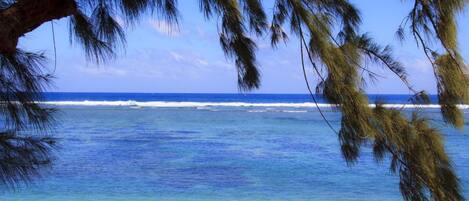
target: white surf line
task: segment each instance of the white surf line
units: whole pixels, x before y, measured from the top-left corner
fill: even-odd
[[[127,106],[150,107],[167,107],[171,108],[175,107],[179,108],[184,107],[281,107],[300,108],[304,108],[315,107],[315,104],[311,102],[297,103],[259,103],[237,102],[195,102],[157,101],[141,102],[128,100],[130,101],[53,101],[39,102],[39,103],[48,105],[69,106]],[[436,104],[427,104],[423,105],[409,104],[383,104],[383,107],[388,108],[440,108],[440,105]],[[319,103],[318,106],[323,108],[330,107],[337,107],[333,104]],[[461,109],[469,109],[469,105],[457,105]],[[376,104],[369,104],[370,107],[376,107]]]

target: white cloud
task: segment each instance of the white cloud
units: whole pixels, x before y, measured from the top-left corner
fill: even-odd
[[[234,70],[235,68],[235,64],[231,63],[229,63],[226,61],[219,60],[214,62],[214,66],[215,66],[221,69],[228,70]]]
[[[421,58],[419,59],[414,59],[408,60],[403,62],[405,67],[410,68],[408,69],[413,69],[419,72],[428,72],[432,70],[432,68],[430,63],[427,59],[423,59]]]
[[[178,37],[182,34],[181,33],[178,27],[175,26],[168,23],[168,22],[161,20],[156,20],[150,19],[149,22],[150,26],[159,33],[170,37]]]
[[[182,55],[172,51],[171,50],[170,54],[172,58],[176,61],[182,61],[184,58]]]
[[[205,38],[207,37],[207,33],[205,31],[201,26],[197,26],[196,31],[199,37],[201,38]]]
[[[208,66],[209,64],[205,59],[197,58],[194,59],[194,60],[196,63],[196,65],[201,66]]]
[[[118,68],[110,67],[83,67],[78,69],[80,70],[80,71],[88,74],[97,75],[104,75],[119,76],[123,76],[127,75],[127,71]]]
[[[177,62],[183,65],[184,66],[188,66],[205,67],[210,65],[210,63],[204,58],[194,54],[188,53],[180,53],[172,51],[169,53],[172,60]]]

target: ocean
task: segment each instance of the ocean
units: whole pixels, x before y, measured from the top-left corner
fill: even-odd
[[[237,200],[254,201],[258,200],[293,201],[401,201],[397,175],[390,173],[388,160],[377,164],[373,158],[370,148],[363,148],[358,164],[348,167],[341,155],[337,137],[326,124],[308,95],[300,94],[184,94],[117,93],[46,93],[43,104],[59,108],[54,136],[58,138],[60,147],[55,153],[56,157],[53,167],[29,185],[0,191],[0,200],[13,201],[138,201],[193,200],[197,201],[214,200],[233,201]],[[389,107],[406,107],[408,112],[419,106],[427,117],[434,121],[434,125],[444,133],[447,151],[451,156],[466,197],[469,198],[469,129],[457,130],[444,124],[435,103],[435,96],[431,96],[433,104],[422,106],[406,105],[409,95],[369,95],[371,102],[384,102]],[[316,97],[326,117],[335,127],[339,128],[340,114],[320,97]],[[467,120],[469,115],[466,106],[462,106]]]

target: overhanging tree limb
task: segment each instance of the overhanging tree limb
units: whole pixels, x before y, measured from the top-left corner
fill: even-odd
[[[59,19],[74,14],[77,10],[77,5],[75,0],[20,0],[3,10],[0,10],[0,53],[5,54],[11,54],[15,52],[19,38],[25,34],[35,29],[44,23],[55,19]]]

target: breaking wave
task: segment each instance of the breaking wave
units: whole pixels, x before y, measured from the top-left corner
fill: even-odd
[[[178,102],[156,101],[141,102],[129,100],[130,101],[88,101],[53,101],[41,102],[42,104],[64,106],[116,106],[139,107],[151,107],[174,108],[179,108],[190,107],[194,108],[217,107],[277,107],[300,108],[309,108],[316,107],[316,104],[311,102],[295,103],[260,103],[238,102]],[[389,108],[440,108],[440,105],[436,104],[424,104],[420,105],[410,104],[383,104],[384,107]],[[325,108],[336,107],[332,104],[322,103],[318,103],[317,107]],[[469,105],[457,105],[461,109],[469,109]],[[375,107],[375,104],[370,104],[370,107]]]

